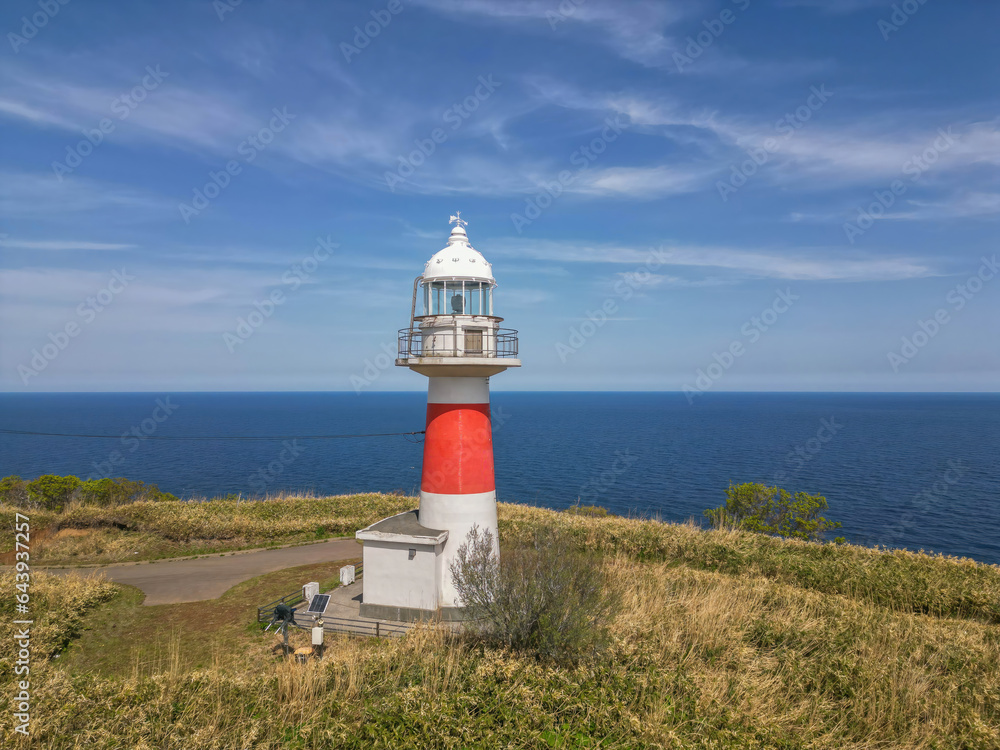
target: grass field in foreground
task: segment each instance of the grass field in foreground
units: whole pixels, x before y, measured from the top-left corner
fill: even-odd
[[[779,540],[752,534],[617,518],[591,518],[520,506],[501,505],[501,538],[506,544],[540,524],[565,527],[579,545],[601,551],[610,581],[624,596],[608,652],[577,667],[557,667],[524,655],[478,647],[442,632],[423,628],[398,641],[335,637],[323,661],[300,666],[272,656],[273,637],[252,626],[257,603],[334,574],[340,563],[284,571],[246,582],[212,603],[139,608],[135,591],[96,581],[54,579],[39,572],[31,585],[38,614],[33,631],[33,747],[154,748],[489,747],[1000,748],[1000,569],[971,562],[921,554]],[[5,701],[14,695],[10,656],[0,652],[0,683]],[[351,498],[321,499],[349,526]],[[0,576],[0,606],[12,610],[13,578]],[[357,496],[354,529],[368,522],[367,496]],[[0,732],[2,747],[23,747],[5,721]],[[158,518],[132,508],[150,534]],[[11,642],[10,621],[0,623],[0,641]],[[396,497],[391,502],[410,507],[414,500]]]

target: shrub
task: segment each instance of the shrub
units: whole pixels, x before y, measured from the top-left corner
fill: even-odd
[[[102,507],[108,507],[128,504],[143,501],[153,501],[178,500],[175,496],[169,493],[161,492],[156,485],[149,484],[136,480],[129,480],[123,477],[112,479],[108,478],[93,480],[87,480],[81,485],[78,495],[81,502],[88,505],[96,505]]]
[[[27,483],[18,476],[9,476],[0,480],[0,502],[13,506],[25,508],[29,506],[29,501],[27,489]]]
[[[61,513],[70,501],[76,500],[86,505],[105,507],[119,506],[142,501],[155,501],[178,500],[174,495],[160,491],[157,486],[121,477],[113,479],[108,478],[82,481],[74,476],[45,475],[31,481],[24,481],[18,476],[9,476],[0,480],[0,502],[16,507],[47,510]]]
[[[746,530],[806,540],[817,540],[822,538],[826,530],[840,527],[842,523],[830,521],[818,514],[828,507],[826,498],[797,491],[793,496],[786,490],[757,483],[745,483],[738,485],[731,484],[726,492],[726,505],[704,511],[715,527],[731,526]]]
[[[451,568],[452,580],[467,610],[471,632],[491,644],[528,652],[560,662],[573,662],[599,651],[607,639],[607,627],[613,616],[617,598],[610,592],[599,558],[592,554],[576,550],[564,535],[548,529],[537,530],[526,543],[509,549],[498,559],[493,533],[475,527],[459,550]]]
[[[82,482],[75,476],[62,477],[54,475],[44,475],[27,483],[26,487],[29,501],[33,506],[52,511],[61,512]]]

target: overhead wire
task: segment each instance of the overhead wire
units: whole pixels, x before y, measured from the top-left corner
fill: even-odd
[[[149,435],[135,436],[143,440],[180,441],[200,441],[223,440],[256,441],[301,440],[319,440],[403,436],[417,436],[425,434],[425,431],[414,431],[410,432],[370,433],[319,435],[248,436],[167,436]],[[114,435],[67,433],[56,433],[0,428],[0,434],[13,435],[76,438],[107,439],[117,440],[132,434]]]

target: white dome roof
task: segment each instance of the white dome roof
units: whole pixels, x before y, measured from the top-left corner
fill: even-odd
[[[448,279],[453,278],[494,282],[491,264],[476,250],[470,245],[466,232],[460,222],[452,231],[448,241],[448,246],[438,252],[426,263],[423,275],[424,280],[431,280],[437,278]]]

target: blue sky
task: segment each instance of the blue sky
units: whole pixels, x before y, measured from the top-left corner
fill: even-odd
[[[18,392],[74,390],[417,390],[425,379],[386,364],[397,330],[407,324],[412,280],[448,237],[448,215],[461,210],[473,244],[495,265],[497,313],[521,333],[522,369],[496,377],[493,388],[524,390],[776,390],[995,391],[1000,383],[1000,280],[994,280],[1000,212],[999,5],[983,1],[725,0],[714,2],[611,0],[397,0],[389,2],[14,2],[2,7],[0,225],[0,389]]]

